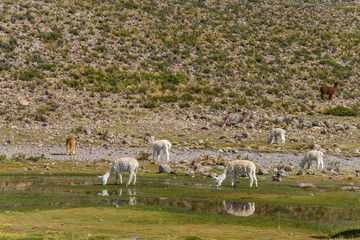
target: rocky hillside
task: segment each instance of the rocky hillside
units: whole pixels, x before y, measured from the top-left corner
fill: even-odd
[[[40,135],[30,135],[37,140],[51,133],[61,135],[73,131],[83,132],[83,125],[93,125],[101,136],[107,135],[109,126],[128,128],[127,123],[138,122],[144,134],[153,128],[146,124],[152,121],[155,130],[158,122],[173,120],[172,125],[185,132],[194,128],[209,128],[209,120],[206,116],[211,115],[211,123],[224,124],[229,112],[252,112],[256,119],[275,121],[277,116],[292,114],[307,114],[312,117],[322,113],[331,106],[345,106],[358,111],[359,82],[360,46],[360,7],[357,1],[270,0],[182,1],[153,1],[80,0],[75,2],[68,0],[17,0],[0,2],[0,123],[3,128],[35,131],[45,128]],[[319,100],[319,87],[324,84],[331,85],[336,81],[340,82],[340,87],[332,102]],[[199,125],[191,127],[192,122]],[[19,136],[21,131],[15,130]]]

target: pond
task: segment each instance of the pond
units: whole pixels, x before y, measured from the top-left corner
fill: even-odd
[[[183,186],[188,192],[190,187],[193,191],[200,191],[214,192],[215,188],[209,182],[198,183],[194,181],[179,180],[180,184],[171,184],[172,180],[167,178],[157,179],[151,179],[141,183],[141,179],[136,186],[127,187],[116,185],[101,185],[97,182],[95,177],[89,176],[29,176],[13,177],[9,176],[0,179],[0,195],[2,199],[0,202],[0,208],[7,211],[12,210],[21,210],[45,208],[81,207],[92,206],[108,206],[110,205],[118,207],[125,205],[138,206],[148,206],[171,207],[187,212],[229,215],[240,217],[265,217],[304,221],[308,221],[318,223],[355,222],[360,221],[360,209],[357,207],[352,208],[311,206],[294,204],[284,204],[268,203],[263,201],[249,201],[245,198],[239,197],[239,199],[228,199],[215,196],[190,196],[186,193],[182,196],[178,193]],[[150,192],[150,189],[156,192]]]

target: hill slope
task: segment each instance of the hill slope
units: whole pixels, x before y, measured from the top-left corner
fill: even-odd
[[[154,109],[160,113],[165,110],[171,112],[169,118],[176,119],[181,112],[201,114],[211,112],[235,111],[246,109],[274,114],[285,114],[322,112],[329,107],[329,103],[319,99],[319,86],[340,81],[340,87],[332,103],[358,109],[360,46],[360,7],[357,2],[329,1],[293,1],[289,0],[245,1],[119,1],[81,0],[76,2],[68,0],[19,0],[15,1],[0,1],[0,64],[1,106],[0,117],[6,126],[31,126],[37,115],[43,114],[60,123],[69,122],[64,124],[64,132],[74,128],[74,122],[79,120],[92,123],[99,121],[127,121],[148,114],[152,117],[154,112],[146,109]],[[30,104],[18,104],[19,97],[28,100]]]

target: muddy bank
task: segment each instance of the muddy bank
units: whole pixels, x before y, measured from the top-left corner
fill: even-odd
[[[147,153],[151,153],[150,148],[115,148],[93,147],[77,147],[75,156],[69,156],[65,154],[66,152],[64,147],[60,146],[44,146],[20,145],[9,145],[5,146],[0,146],[0,155],[5,155],[8,157],[23,155],[27,158],[30,156],[34,157],[43,156],[48,159],[59,161],[73,159],[81,161],[86,160],[99,160],[103,159],[110,160],[114,160],[122,156],[133,156],[142,151]],[[285,165],[289,164],[290,162],[295,165],[298,165],[302,159],[305,152],[293,153],[262,153],[246,151],[239,151],[219,152],[210,150],[196,149],[173,149],[170,155],[171,161],[175,163],[181,160],[191,160],[204,154],[219,156],[220,155],[227,160],[231,160],[239,155],[243,158],[249,158],[255,163],[261,166],[268,165],[272,166]],[[356,156],[348,157],[341,157],[332,155],[324,154],[324,168],[337,166],[345,170],[360,169],[360,157]],[[163,152],[160,159],[165,160]]]

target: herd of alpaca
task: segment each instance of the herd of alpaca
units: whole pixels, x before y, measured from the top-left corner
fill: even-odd
[[[236,177],[248,177],[250,181],[250,186],[251,188],[254,182],[257,189],[258,186],[256,172],[256,167],[253,162],[246,160],[232,160],[234,161],[229,161],[222,174],[216,177],[215,178],[215,186],[221,186],[222,182],[226,179],[228,175],[232,175],[232,186],[236,187]],[[127,187],[133,179],[133,186],[136,182],[136,174],[139,164],[135,158],[129,157],[122,157],[112,163],[107,172],[103,176],[98,176],[102,184],[106,185],[109,178],[113,172],[116,172],[115,185],[120,178],[120,184],[122,184],[122,172],[129,172],[129,179],[126,185]],[[160,152],[164,151],[166,158],[166,162],[169,162],[170,158],[170,153],[172,145],[168,140],[157,140],[152,143],[151,148],[153,155],[153,160],[159,161]],[[302,161],[299,165],[304,169],[306,162],[308,165],[309,170],[314,160],[316,163],[315,169],[323,169],[323,153],[319,151],[313,150],[306,153]],[[283,145],[285,142],[285,130],[280,128],[276,128],[271,131],[270,136],[267,141],[270,144],[277,144],[278,137]],[[66,139],[66,150],[67,154],[75,154],[75,146],[76,142],[73,136]]]

